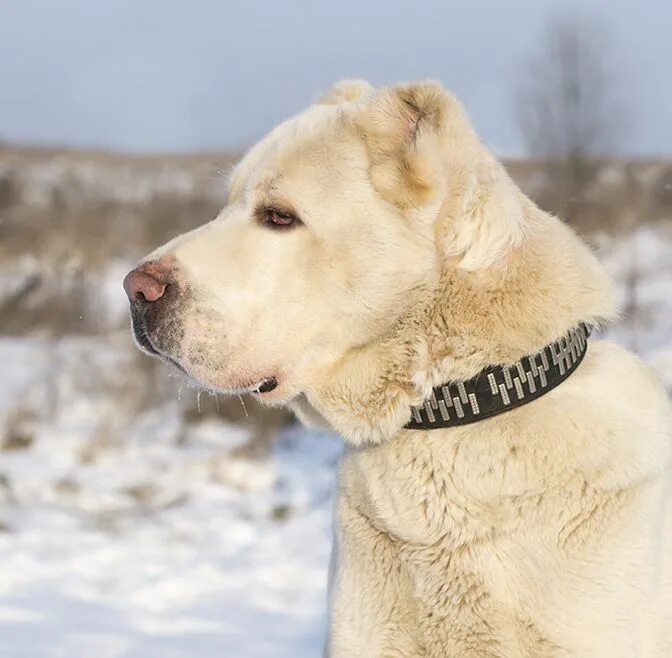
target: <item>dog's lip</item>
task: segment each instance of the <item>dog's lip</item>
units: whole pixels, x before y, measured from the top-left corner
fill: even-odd
[[[138,346],[147,353],[153,356],[163,356],[154,346],[148,336],[146,331],[143,326],[138,326],[134,320],[133,325],[133,335]]]
[[[276,377],[270,377],[263,380],[254,388],[252,392],[259,394],[269,393],[277,388],[278,382]]]
[[[189,375],[185,368],[175,359],[163,353],[154,346],[140,318],[133,318],[133,334],[136,341],[140,348],[150,355],[157,357],[180,370],[184,374]]]
[[[156,349],[148,337],[146,337],[147,345],[143,346],[149,354],[157,357],[162,360],[171,365],[187,376],[191,376],[189,372],[180,364],[180,362]]]
[[[140,348],[150,355],[157,357],[169,364],[173,366],[187,376],[193,378],[191,374],[179,361],[157,349],[151,340],[142,322],[141,318],[133,317],[133,334],[136,341]],[[278,380],[276,376],[270,376],[256,381],[246,386],[227,391],[234,394],[250,394],[263,395],[274,391],[278,386]]]
[[[245,386],[235,388],[230,390],[233,394],[249,394],[262,395],[274,391],[278,386],[278,382],[277,377],[273,376],[261,379]]]

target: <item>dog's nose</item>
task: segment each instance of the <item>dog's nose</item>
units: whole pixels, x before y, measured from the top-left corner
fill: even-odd
[[[123,286],[130,301],[135,302],[140,301],[155,302],[163,296],[166,288],[165,278],[161,269],[155,261],[148,263],[144,263],[127,274],[123,282]]]

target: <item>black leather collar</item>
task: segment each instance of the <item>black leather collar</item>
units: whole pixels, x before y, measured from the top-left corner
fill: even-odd
[[[502,413],[535,400],[550,391],[572,374],[584,358],[592,327],[583,323],[535,354],[524,357],[512,365],[488,367],[470,380],[442,385],[434,388],[431,395],[422,406],[412,407],[412,419],[404,428],[416,430],[436,429],[470,424]]]

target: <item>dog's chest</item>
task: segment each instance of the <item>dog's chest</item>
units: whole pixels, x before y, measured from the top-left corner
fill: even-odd
[[[414,589],[410,594],[417,605],[417,617],[423,646],[428,657],[444,656],[447,647],[452,652],[448,655],[533,658],[555,657],[564,655],[550,638],[529,608],[530,592],[526,587],[520,587],[521,577],[516,565],[499,555],[495,547],[497,540],[484,538],[482,542],[472,542],[456,548],[452,539],[445,542],[439,541],[430,546],[400,545],[398,556],[403,569],[409,574]],[[489,653],[482,653],[487,645]]]
[[[546,558],[534,551],[544,543],[548,507],[557,507],[557,495],[572,498],[572,492],[549,489],[530,465],[521,461],[526,456],[501,439],[496,450],[481,451],[477,445],[440,444],[430,441],[353,453],[345,457],[341,487],[350,504],[367,517],[373,527],[388,537],[402,570],[409,576],[408,599],[415,601],[417,625],[427,656],[443,656],[446,647],[451,647],[452,655],[473,656],[485,644],[493,648],[492,656],[528,656],[537,658],[562,655],[531,613],[529,603],[536,595],[528,586],[531,580],[525,570]],[[524,546],[519,541],[521,531],[526,539]],[[581,484],[569,484],[577,489]]]
[[[438,546],[450,552],[474,544],[484,545],[499,533],[506,533],[537,518],[543,501],[548,501],[549,485],[521,447],[500,437],[492,441],[485,440],[477,441],[445,439],[439,431],[436,435],[420,432],[408,438],[370,449],[353,451],[345,455],[342,467],[341,488],[356,509],[369,518],[374,526],[419,556],[426,547],[432,550]]]

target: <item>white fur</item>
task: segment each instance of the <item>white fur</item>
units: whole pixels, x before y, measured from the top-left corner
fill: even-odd
[[[615,316],[611,286],[599,263],[571,230],[528,200],[474,134],[459,103],[436,83],[417,83],[376,90],[359,81],[339,85],[317,105],[275,129],[241,161],[231,179],[229,204],[214,222],[165,246],[150,257],[170,259],[186,292],[180,346],[172,356],[201,383],[219,390],[236,390],[274,375],[279,388],[260,397],[265,402],[290,405],[304,422],[336,428],[350,445],[343,461],[338,494],[327,654],[333,658],[429,658],[660,657],[672,655],[672,585],[670,489],[671,410],[660,385],[638,359],[614,344],[592,340],[584,363],[565,383],[537,401],[494,418],[461,428],[427,431],[404,430],[411,409],[438,383],[473,376],[486,365],[511,362],[542,347],[582,321],[600,325]],[[272,231],[255,222],[255,208],[278,203],[291,206],[304,224],[286,232]]]

